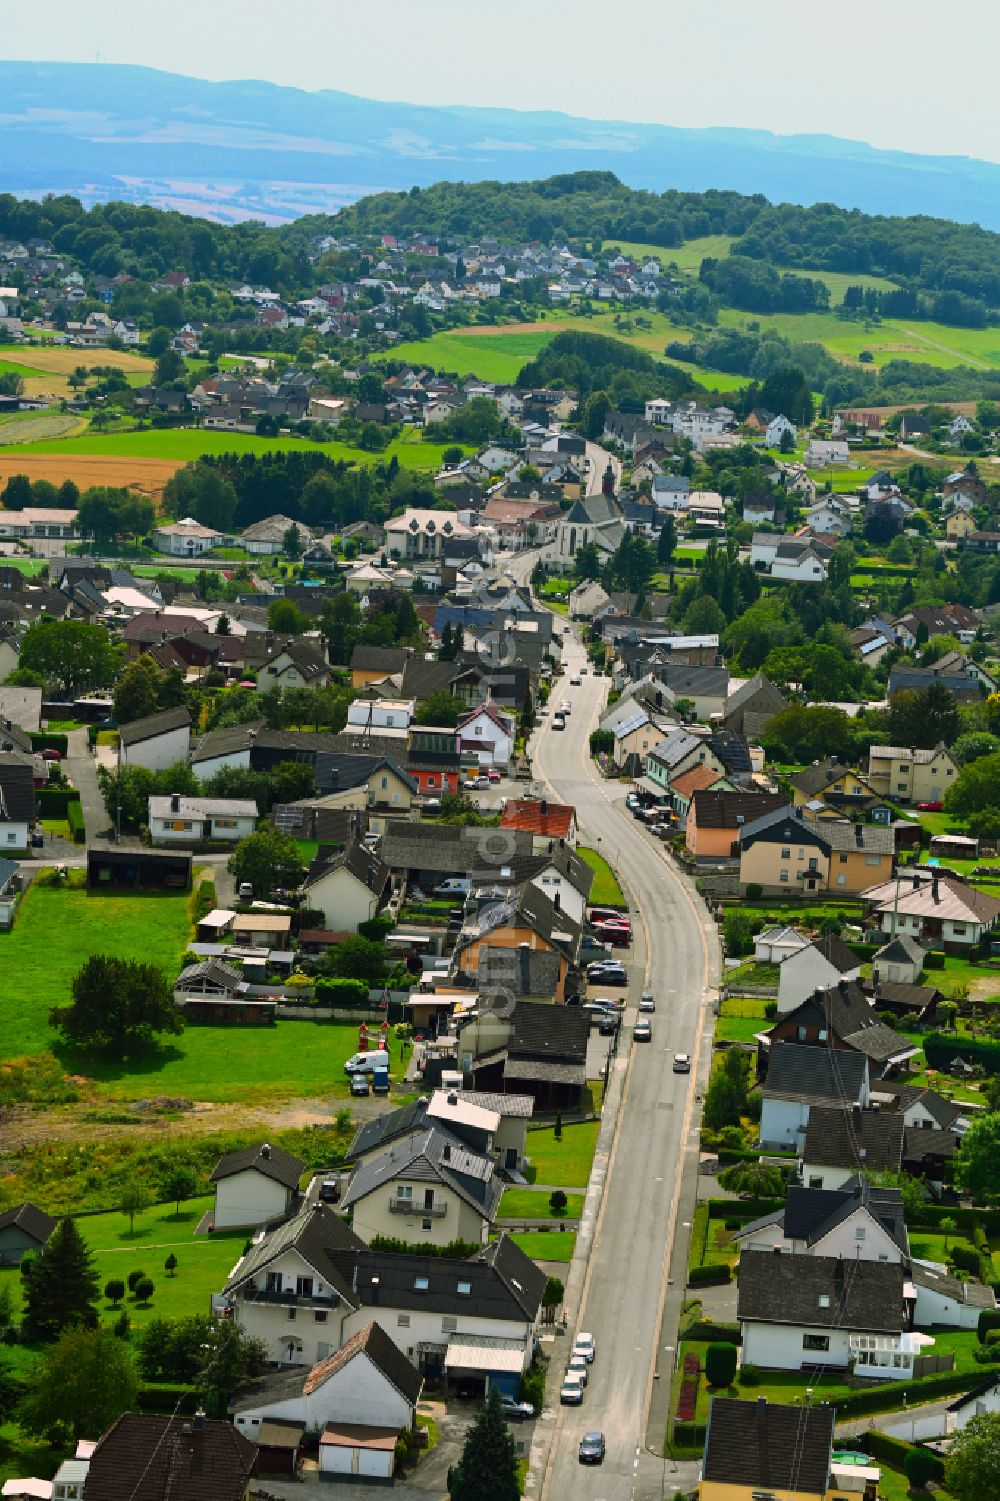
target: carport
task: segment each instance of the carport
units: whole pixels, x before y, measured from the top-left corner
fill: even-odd
[[[483,1335],[455,1334],[449,1342],[445,1358],[445,1369],[449,1379],[472,1378],[485,1381],[486,1389],[496,1388],[502,1395],[516,1397],[521,1376],[526,1364],[524,1343],[515,1340]]]

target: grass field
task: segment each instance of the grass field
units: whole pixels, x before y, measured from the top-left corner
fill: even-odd
[[[441,332],[424,341],[414,341],[396,346],[391,352],[391,357],[418,363],[426,363],[464,375],[472,373],[485,380],[515,382],[522,366],[536,356],[552,338],[556,330],[543,326],[536,330],[514,331],[468,329]]]
[[[204,454],[237,453],[261,454],[276,451],[320,451],[332,458],[368,465],[396,457],[401,465],[415,470],[432,471],[439,468],[445,444],[428,443],[415,436],[397,438],[376,454],[336,442],[316,444],[300,438],[269,438],[199,429],[149,429],[115,434],[97,434],[89,432],[78,438],[53,440],[38,444],[9,445],[7,454],[46,455],[77,458],[89,457],[151,461],[169,461],[174,465],[191,462]]]
[[[722,258],[728,255],[736,237],[725,235],[712,235],[693,239],[678,247],[666,248],[638,242],[624,242],[615,240],[605,247],[605,252],[617,245],[624,254],[643,259],[651,257],[668,266],[674,264],[681,271],[697,276],[702,260],[706,258]],[[846,287],[855,285],[882,290],[891,290],[896,284],[884,278],[860,273],[842,273],[796,266],[776,267],[780,271],[822,281],[829,287],[834,304],[842,301]]]
[[[595,850],[585,847],[578,847],[577,852],[580,858],[596,873],[588,901],[596,905],[612,906],[627,910],[628,904],[617,878],[608,862]]]
[[[511,1240],[516,1243],[532,1260],[567,1263],[571,1261],[576,1240],[576,1233],[572,1231],[534,1231],[511,1235]]]
[[[66,413],[32,411],[14,414],[0,418],[0,445],[6,446],[15,444],[32,443],[42,440],[63,438],[85,427],[85,421],[76,415]]]
[[[511,1188],[503,1193],[498,1214],[500,1219],[521,1220],[541,1220],[553,1218],[549,1205],[549,1194],[543,1190]],[[578,1219],[582,1213],[584,1196],[578,1193],[569,1193],[567,1197],[567,1209],[561,1218]]]
[[[190,936],[189,897],[182,895],[121,896],[34,884],[22,903],[13,931],[0,936],[0,965],[8,979],[0,1012],[0,1058],[13,1058],[53,1050],[67,1069],[96,1081],[108,1097],[130,1099],[161,1093],[213,1102],[348,1093],[343,1064],[356,1048],[357,1027],[318,1021],[280,1021],[266,1030],[193,1025],[152,1052],[123,1063],[66,1053],[47,1022],[51,1007],[68,1003],[72,979],[87,958],[100,952],[156,964],[172,981]]]
[[[538,1184],[560,1186],[566,1188],[585,1188],[589,1178],[599,1127],[597,1120],[563,1126],[561,1140],[556,1140],[553,1128],[528,1131],[526,1154],[535,1170],[535,1180]]]
[[[729,998],[721,1003],[720,1014],[716,1024],[714,1036],[716,1042],[752,1043],[757,1034],[770,1025],[764,1015],[764,1001],[746,998]]]

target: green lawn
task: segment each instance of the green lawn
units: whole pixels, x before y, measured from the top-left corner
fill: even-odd
[[[756,987],[777,987],[779,979],[778,965],[759,962],[749,959],[738,966],[724,969],[723,979],[727,985],[739,984]]]
[[[617,878],[608,862],[595,850],[585,846],[577,847],[577,854],[595,873],[589,900],[594,905],[610,906],[627,910],[628,904]]]
[[[403,343],[388,351],[384,357],[428,364],[463,375],[473,374],[482,379],[503,382],[515,382],[523,365],[535,358],[554,336],[552,330],[484,331],[476,330],[447,330],[436,333],[426,340]]]
[[[96,1079],[111,1097],[129,1099],[160,1093],[212,1101],[234,1101],[285,1096],[347,1094],[347,1081],[342,1066],[357,1046],[357,1028],[328,1022],[280,1021],[268,1029],[192,1025],[151,1053],[123,1064],[65,1052],[47,1023],[51,1007],[67,1003],[73,977],[87,958],[100,952],[156,964],[172,981],[190,939],[189,895],[115,895],[41,885],[36,881],[22,903],[12,932],[0,935],[0,964],[6,979],[0,1013],[0,1057],[13,1058],[54,1049],[66,1069]]]
[[[764,1015],[764,1000],[730,998],[722,1002],[714,1034],[716,1042],[752,1043],[758,1033],[772,1024]]]
[[[535,1231],[512,1235],[511,1239],[532,1259],[538,1261],[563,1262],[567,1263],[571,1261],[576,1240],[576,1234],[572,1231]]]
[[[533,1219],[548,1219],[553,1217],[549,1204],[549,1195],[546,1191],[512,1188],[503,1193],[498,1215],[502,1219],[520,1220]],[[564,1215],[559,1218],[579,1219],[583,1209],[584,1194],[570,1193],[567,1197],[567,1207]]]
[[[45,440],[34,443],[7,445],[7,452],[66,454],[120,455],[138,458],[156,458],[190,462],[205,454],[238,453],[261,454],[274,451],[320,451],[330,457],[367,465],[396,457],[401,465],[415,470],[434,471],[440,467],[445,444],[425,442],[415,434],[394,439],[382,450],[372,453],[337,442],[315,443],[297,437],[270,438],[200,429],[151,429],[114,434],[101,435],[88,432],[78,438]]]
[[[561,1140],[556,1140],[553,1128],[529,1131],[527,1137],[527,1155],[535,1171],[535,1181],[540,1184],[560,1186],[566,1188],[585,1188],[589,1178],[600,1122],[589,1121],[563,1126]]]

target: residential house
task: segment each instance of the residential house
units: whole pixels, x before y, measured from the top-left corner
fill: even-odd
[[[700,790],[733,790],[732,784],[724,775],[717,772],[710,766],[699,764],[673,778],[669,784],[668,792],[672,809],[676,817],[678,830],[686,830],[686,823],[693,797]]]
[[[943,1264],[913,1259],[910,1269],[910,1280],[915,1291],[914,1322],[919,1327],[942,1326],[977,1331],[984,1312],[994,1313],[998,1302],[991,1286],[950,1275]]]
[[[186,707],[178,706],[123,724],[119,731],[119,755],[121,764],[140,766],[152,771],[160,771],[187,760],[190,747],[191,715]]]
[[[527,1124],[533,1113],[532,1096],[449,1089],[440,1089],[409,1104],[371,1118],[361,1124],[347,1152],[349,1160],[369,1160],[394,1142],[435,1123],[444,1126],[453,1134],[477,1149],[488,1151],[498,1165],[508,1169],[521,1169],[526,1158]]]
[[[387,678],[399,678],[404,672],[412,656],[406,648],[385,647],[359,641],[353,648],[350,663],[352,688],[363,688],[371,684],[384,682]]]
[[[975,1417],[1000,1412],[1000,1377],[993,1373],[955,1400],[949,1407],[945,1419],[945,1431],[949,1434],[960,1432]]]
[[[614,721],[611,728],[614,739],[612,750],[612,760],[622,773],[638,776],[644,765],[648,767],[649,757],[664,743],[663,734],[668,725],[667,721],[654,719],[641,704],[636,704],[630,711]]]
[[[309,540],[309,531],[298,522],[287,516],[277,513],[247,527],[240,533],[239,543],[246,551],[254,555],[273,556],[280,554],[284,550],[286,536],[293,527],[298,534],[302,546]]]
[[[822,440],[813,438],[809,441],[802,459],[807,469],[834,467],[843,467],[849,463],[850,453],[847,440]]]
[[[175,794],[151,796],[148,800],[148,826],[152,844],[189,844],[193,842],[209,840],[232,843],[240,841],[254,832],[258,815],[257,804],[251,800],[203,798]]]
[[[837,986],[841,981],[855,982],[860,979],[861,959],[835,934],[829,934],[816,941],[800,943],[780,960],[778,1006],[779,1017],[793,1011],[817,991]]]
[[[916,939],[924,946],[955,954],[966,954],[979,945],[1000,919],[1000,901],[951,875],[942,874],[933,868],[909,867],[895,879],[886,879],[861,893],[869,923],[890,937],[903,934]]]
[[[337,932],[357,933],[360,924],[369,921],[378,914],[387,899],[390,883],[390,870],[379,854],[365,844],[352,840],[345,848],[337,850],[329,846],[321,846],[303,882],[303,896],[307,906],[323,913],[324,927]]]
[[[328,686],[333,675],[321,643],[300,637],[285,641],[257,671],[256,689],[259,694],[275,688],[283,689],[301,687],[314,689]]]
[[[223,543],[224,536],[214,528],[202,525],[190,517],[175,522],[159,524],[153,531],[153,545],[157,551],[174,556],[193,557],[200,556]]]
[[[774,1404],[763,1397],[750,1401],[716,1396],[711,1399],[698,1491],[701,1501],[752,1501],[781,1494],[782,1501],[845,1501],[840,1492],[857,1488],[852,1483],[839,1484],[842,1468],[833,1459],[835,1409],[825,1404],[809,1407]],[[867,1490],[863,1501],[874,1501],[874,1488],[869,1496]]]
[[[493,702],[488,701],[461,715],[457,725],[460,752],[474,752],[481,767],[507,768],[513,759],[516,736],[516,719]]]
[[[933,683],[941,683],[951,692],[960,704],[978,704],[985,695],[984,669],[979,671],[963,657],[957,654],[950,654],[929,667],[921,668],[897,664],[892,668],[887,685],[887,696],[891,700],[896,693],[905,690],[923,694]]]
[[[856,811],[866,811],[883,800],[864,777],[834,757],[830,757],[823,761],[818,761],[787,778],[793,796],[793,806],[806,808],[817,799],[851,816]]]
[[[730,860],[739,850],[739,834],[744,825],[769,812],[787,806],[783,795],[727,790],[701,790],[694,793],[686,817],[685,845],[690,854],[698,861]]]
[[[321,1474],[353,1475],[357,1479],[391,1481],[395,1462],[395,1445],[401,1431],[416,1431],[416,1408],[424,1379],[377,1322],[369,1322],[328,1358],[314,1365],[268,1374],[238,1391],[228,1406],[236,1429],[261,1446],[274,1424],[293,1425],[301,1435],[320,1436]],[[386,1448],[381,1439],[391,1436],[393,1443]],[[332,1443],[333,1434],[347,1442]]]
[[[469,877],[473,885],[493,882],[506,871],[512,872],[522,860],[530,858],[534,850],[531,833],[511,831],[399,820],[387,826],[379,847],[379,853],[394,875],[405,879],[408,885],[430,890],[445,878],[460,873]]]
[[[590,620],[612,609],[611,597],[597,580],[584,580],[573,588],[568,597],[570,618]]]
[[[808,936],[801,930],[792,926],[776,926],[762,929],[754,938],[754,958],[758,963],[780,964],[791,955],[810,943]]]
[[[33,1203],[26,1201],[0,1213],[0,1267],[18,1265],[26,1253],[36,1254],[46,1245],[58,1222],[56,1218],[52,1217]]]
[[[920,1051],[912,1042],[878,1018],[871,998],[859,983],[842,979],[837,984],[815,991],[797,1006],[779,1015],[777,1022],[766,1032],[758,1034],[758,1068],[761,1076],[766,1076],[770,1051],[776,1044],[815,1045],[860,1052],[868,1058],[872,1080],[897,1070]]]
[[[16,752],[0,753],[0,851],[5,855],[27,851],[30,847],[30,833],[36,821],[35,756]]]
[[[247,1501],[258,1448],[227,1421],[206,1418],[200,1408],[192,1419],[175,1415],[127,1412],[100,1437],[91,1457],[84,1489],[86,1501],[161,1501],[166,1495],[177,1501]]]
[[[473,530],[458,520],[456,514],[444,511],[409,508],[401,515],[385,522],[386,547],[391,557],[410,559],[440,559],[448,543],[458,539],[473,537]]]
[[[824,495],[804,510],[803,517],[805,524],[815,532],[844,538],[850,534],[852,527],[852,512],[846,501],[842,498],[834,495]]]
[[[765,443],[768,448],[780,448],[783,440],[787,437],[793,446],[797,442],[798,432],[795,424],[783,415],[779,414],[770,419],[765,430]]]
[[[299,1158],[266,1142],[226,1153],[219,1159],[210,1179],[215,1185],[215,1204],[212,1221],[215,1230],[266,1225],[287,1219],[294,1211],[298,1201],[298,1186],[306,1165]]]
[[[668,663],[658,669],[656,675],[659,681],[669,690],[675,701],[688,700],[694,707],[694,713],[700,722],[706,722],[714,716],[720,716],[724,713],[729,694],[729,672],[725,666],[691,667],[680,664]]]
[[[531,833],[534,853],[544,853],[552,849],[554,841],[574,843],[576,836],[576,811],[573,806],[552,802],[544,798],[539,800],[507,797],[503,800],[499,827]]]
[[[455,964],[465,974],[475,977],[478,973],[480,946],[487,944],[494,948],[516,950],[521,944],[557,953],[560,959],[558,979],[554,999],[562,1003],[566,998],[566,986],[570,970],[576,962],[580,940],[580,927],[559,904],[559,892],[551,896],[536,886],[526,883],[512,892],[503,892],[499,900],[488,890],[477,911],[466,918],[455,942]]]
[[[357,1166],[343,1200],[343,1208],[351,1211],[354,1232],[368,1244],[377,1236],[442,1245],[456,1240],[485,1244],[495,1218],[504,1187],[490,1154],[473,1149],[446,1130],[429,1123],[427,1127],[395,1142],[381,1154]]]
[[[931,749],[879,746],[869,746],[868,781],[873,790],[880,795],[905,804],[940,803],[958,772],[958,765],[943,742]]]
[[[586,1083],[587,1048],[590,1031],[590,1016],[578,1006],[560,1006],[518,999],[511,1015],[508,1007],[483,1013],[461,1024],[458,1050],[465,1073],[472,1073],[477,1090],[532,1095],[537,1110],[562,1111],[579,1109]]]
[[[860,1171],[874,1173],[900,1172],[904,1137],[904,1123],[900,1112],[865,1107],[865,1100],[851,1100],[846,1092],[841,1098],[832,1097],[814,1105],[799,1144],[802,1183],[809,1189],[841,1189]],[[848,1053],[838,1053],[839,1061],[853,1056]]]
[[[761,1141],[764,1146],[788,1148],[799,1145],[808,1125],[812,1107],[841,1104],[867,1106],[870,1093],[868,1059],[860,1053],[828,1049],[825,1045],[812,1046],[781,1042],[771,1048],[767,1074],[762,1090]]]
[[[941,635],[954,635],[964,644],[969,644],[973,641],[981,623],[979,614],[967,606],[955,603],[912,608],[892,622],[893,628],[903,645],[910,650],[918,645],[917,637],[922,627],[926,629],[928,636]]]
[[[828,1366],[852,1371],[855,1376],[896,1381],[912,1377],[915,1355],[928,1338],[910,1335],[911,1312],[906,1299],[904,1267],[898,1263],[813,1256],[805,1257],[777,1256],[761,1251],[744,1251],[740,1259],[737,1313],[742,1335],[741,1364],[763,1368],[795,1371]]]
[[[760,672],[730,692],[723,711],[723,727],[746,738],[758,737],[772,718],[789,705],[780,691],[764,674]]]
[[[958,507],[949,514],[945,521],[945,538],[960,543],[979,531],[974,516],[964,509]]]
[[[683,773],[699,766],[712,770],[720,777],[725,775],[722,763],[705,739],[678,727],[656,742],[646,754],[645,775],[659,789],[665,794],[669,792],[674,780]]]
[[[872,977],[876,987],[881,981],[918,986],[925,961],[925,949],[914,939],[900,932],[873,955],[873,968]]]
[[[740,834],[740,889],[756,886],[770,896],[789,890],[813,892],[826,890],[859,893],[865,890],[874,875],[887,880],[893,868],[894,840],[892,829],[881,826],[854,824],[842,820],[808,818],[802,810],[788,807],[765,814],[744,826]]]
[[[872,1186],[865,1174],[860,1172],[843,1187],[835,1190],[793,1184],[788,1187],[782,1207],[746,1225],[735,1236],[741,1250],[808,1256],[813,1255],[901,1263],[909,1257],[909,1241],[903,1209],[902,1192],[897,1188]]]

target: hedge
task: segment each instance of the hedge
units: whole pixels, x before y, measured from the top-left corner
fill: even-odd
[[[732,1148],[719,1148],[716,1154],[721,1165],[728,1165],[743,1161],[758,1161],[763,1156],[769,1159],[786,1159],[790,1161],[797,1161],[797,1153],[793,1151],[789,1152],[770,1150],[762,1153],[761,1149],[757,1147],[744,1149]]]
[[[77,800],[67,804],[66,816],[73,842],[79,845],[86,844],[86,832],[81,802]]]
[[[62,757],[67,756],[68,736],[64,733],[39,732],[32,731],[30,734],[33,750],[37,752],[48,749],[57,750]]]
[[[944,1070],[956,1058],[961,1058],[967,1062],[980,1064],[988,1074],[1000,1074],[1000,1042],[982,1038],[960,1037],[950,1033],[931,1033],[924,1039],[924,1050],[928,1066]]]
[[[931,969],[939,970],[944,968],[945,960],[944,952],[931,950],[926,953],[924,957],[924,968]]]
[[[67,818],[69,805],[74,802],[79,803],[81,794],[78,789],[65,787],[47,787],[36,791],[36,804],[39,818],[56,820]]]
[[[679,1447],[692,1448],[704,1448],[707,1431],[707,1424],[679,1421],[674,1423],[671,1435],[671,1442]]]
[[[708,1320],[699,1319],[690,1325],[684,1334],[684,1339],[699,1342],[727,1342],[741,1346],[742,1338],[739,1324],[723,1324]]]
[[[906,1457],[915,1447],[921,1447],[883,1433],[876,1429],[871,1429],[861,1439],[867,1454],[884,1461],[897,1470],[903,1471]],[[936,1470],[932,1478],[940,1483],[944,1479],[944,1464],[932,1451],[924,1449],[935,1459]]]
[[[690,1269],[688,1276],[688,1285],[714,1285],[727,1283],[731,1281],[730,1267],[726,1264],[710,1264],[697,1266]]]
[[[905,1390],[911,1406],[937,1398],[967,1391],[974,1382],[969,1372],[961,1373],[952,1371],[932,1375],[905,1382],[883,1383],[876,1387],[854,1392],[836,1402],[838,1417],[893,1409],[901,1406],[901,1394]],[[984,1372],[996,1368],[985,1366]]]
[[[784,1199],[713,1199],[709,1200],[709,1217],[713,1219],[725,1219],[735,1215],[745,1218],[747,1222],[782,1209],[784,1205]]]
[[[317,980],[315,989],[316,1003],[327,1006],[349,1008],[367,1007],[369,1003],[369,985],[364,980],[332,977],[323,977]]]

